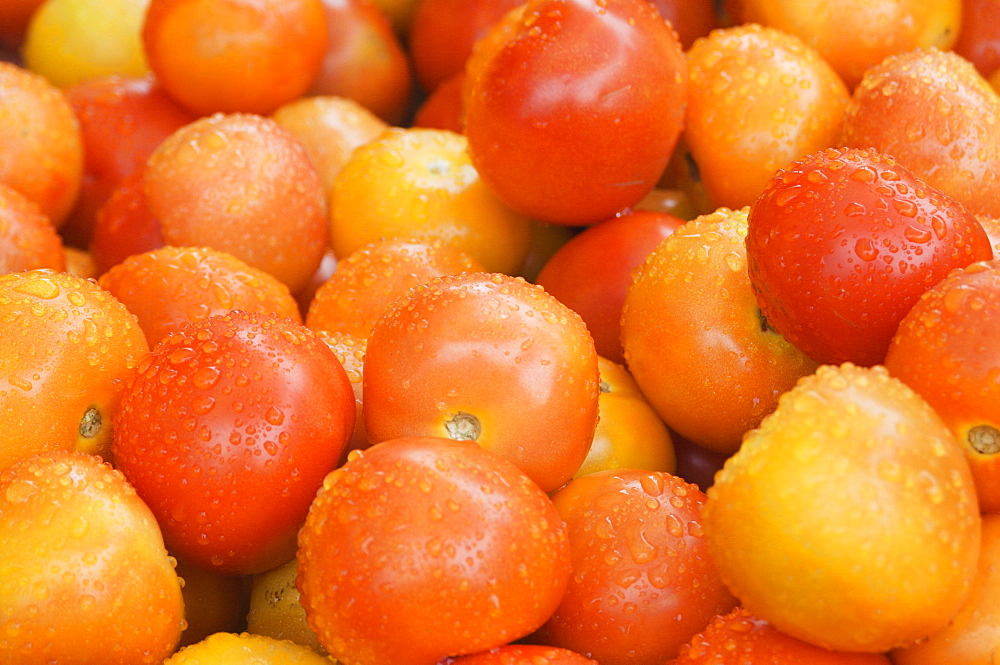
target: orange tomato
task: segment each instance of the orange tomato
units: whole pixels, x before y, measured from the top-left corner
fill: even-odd
[[[346,257],[361,247],[383,238],[431,235],[454,239],[489,271],[513,274],[519,269],[527,252],[530,238],[530,221],[502,203],[482,181],[469,159],[467,140],[461,135],[446,130],[390,128],[380,136],[355,150],[336,178],[329,198],[331,246],[338,257]]]
[[[36,204],[16,190],[0,182],[0,273],[4,273],[41,268],[47,268],[60,271],[66,268],[66,258],[62,240],[50,221]]]
[[[97,283],[71,274],[46,270],[33,270],[0,275],[0,378],[0,427],[5,433],[0,442],[0,470],[16,460],[42,451],[77,450],[108,456],[112,439],[112,417],[116,411],[122,382],[149,349],[135,316]]]

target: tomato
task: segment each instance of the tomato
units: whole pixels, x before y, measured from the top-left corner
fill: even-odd
[[[720,453],[731,453],[739,447],[743,435],[775,407],[779,398],[800,377],[815,369],[816,364],[763,322],[749,280],[746,261],[747,211],[719,210],[686,223],[652,250],[635,272],[622,307],[621,336],[626,364],[643,394],[667,425],[690,441]]]
[[[845,116],[840,141],[841,145],[866,149],[871,148],[889,154],[929,185],[960,201],[973,213],[1000,216],[1000,134],[995,130],[1000,118],[1000,98],[969,62],[954,53],[932,49],[905,52],[888,58],[869,69],[855,90]]]
[[[145,170],[141,169],[125,177],[112,192],[97,213],[89,244],[98,274],[102,274],[131,256],[163,247],[165,243],[159,219],[154,216],[147,203],[144,185]]]
[[[924,294],[903,319],[891,343],[884,364],[888,370],[927,400],[950,427],[965,452],[975,480],[980,507],[983,512],[1000,512],[1000,386],[995,379],[1000,369],[1000,332],[996,326],[983,324],[1000,315],[1000,260],[995,259],[956,270]]]
[[[711,0],[652,0],[659,12],[671,25],[678,35],[679,41],[686,52],[697,38],[707,35],[710,31],[719,26],[719,17],[716,11],[716,3]]]
[[[112,440],[112,418],[117,408],[122,382],[149,349],[135,316],[110,294],[90,280],[65,273],[39,269],[0,275],[0,427],[5,434],[0,441],[0,470],[20,458],[56,450],[77,450],[108,456]]]
[[[247,633],[220,632],[208,636],[204,640],[185,647],[164,661],[163,665],[201,665],[205,663],[270,663],[276,665],[329,665],[330,660],[314,652],[307,647],[288,640]]]
[[[675,472],[676,464],[671,433],[655,411],[642,394],[634,380],[624,366],[599,356],[598,365],[600,374],[599,419],[587,457],[576,472],[574,477],[605,470],[624,469],[642,469],[671,473]]]
[[[814,48],[830,63],[850,88],[854,88],[867,70],[889,56],[921,47],[949,48],[955,43],[962,20],[962,0],[841,0],[835,3],[824,0],[738,0],[738,21],[745,23],[758,23],[776,28],[797,36]]]
[[[252,114],[216,114],[185,125],[166,138],[149,158],[142,181],[150,214],[159,221],[164,242],[180,246],[206,246],[225,251],[283,281],[293,293],[304,287],[317,269],[327,248],[328,226],[324,196],[318,174],[300,142],[272,119]]]
[[[299,536],[298,587],[309,625],[332,657],[347,665],[386,663],[425,665],[450,656],[486,651],[526,636],[544,622],[559,602],[570,577],[570,551],[566,527],[546,494],[516,466],[470,441],[457,441],[436,437],[409,437],[386,441],[358,453],[326,478]]]
[[[978,568],[971,592],[948,625],[915,645],[895,650],[891,654],[893,663],[897,665],[938,665],[944,663],[951,665],[975,665],[988,664],[995,656],[1000,633],[1000,539],[1000,515],[993,514],[982,517],[982,537]]]
[[[176,571],[183,581],[182,593],[185,609],[185,626],[178,646],[184,646],[198,642],[217,632],[228,631],[238,631],[244,626],[248,607],[245,579],[239,576],[217,574],[188,564],[184,561],[177,559]]]
[[[324,191],[328,197],[334,178],[356,148],[375,138],[389,127],[387,123],[353,99],[332,95],[318,95],[300,98],[281,106],[271,115],[272,119],[296,137],[302,144],[319,175]]]
[[[269,113],[306,92],[318,72],[327,46],[327,26],[321,0],[149,0],[141,35],[149,66],[166,91],[182,105],[199,116],[219,112]]]
[[[189,325],[163,339],[127,379],[115,419],[114,461],[157,516],[169,549],[193,565],[220,573],[253,574],[286,562],[295,552],[295,537],[324,475],[335,467],[352,432],[355,408],[350,382],[333,352],[307,328],[286,317],[236,311]]]
[[[599,372],[593,341],[580,317],[538,286],[514,277],[489,273],[466,273],[438,278],[412,289],[377,321],[368,340],[363,381],[363,415],[370,442],[419,435],[472,440],[518,466],[545,491],[552,491],[570,479],[584,461],[594,436],[598,416]]]
[[[246,616],[248,633],[288,640],[308,647],[317,653],[326,654],[316,635],[308,625],[304,608],[300,601],[300,594],[296,585],[298,570],[297,558],[293,558],[284,564],[253,576],[250,583],[251,590],[249,608]]]
[[[843,148],[812,153],[777,172],[750,210],[746,246],[750,278],[766,322],[815,361],[826,363],[847,361],[867,365],[881,362],[900,321],[922,293],[942,279],[950,270],[992,257],[992,248],[982,226],[959,202],[920,181],[911,170],[888,155],[869,150]]]
[[[43,77],[15,64],[0,61],[0,139],[3,150],[0,154],[0,182],[14,188],[39,205],[43,212],[57,228],[63,224],[74,205],[81,186],[83,170],[83,147],[79,124],[64,93]]]
[[[0,552],[0,620],[5,628],[0,635],[0,654],[6,662],[28,665],[54,663],[90,663],[159,665],[177,645],[185,617],[180,582],[153,515],[122,475],[93,455],[63,450],[25,458],[0,471]]]
[[[598,662],[567,649],[539,645],[521,644],[508,644],[484,652],[451,658],[442,661],[442,665],[595,665]]]
[[[285,285],[269,274],[250,266],[226,252],[205,248],[168,246],[129,257],[100,276],[97,282],[135,314],[151,349],[168,333],[180,330],[184,325],[237,309],[279,315],[301,322],[298,304]]]
[[[728,459],[708,493],[704,516],[705,537],[724,581],[746,609],[788,635],[828,649],[877,653],[909,644],[945,627],[973,586],[980,545],[981,520],[969,465],[947,426],[924,400],[880,366],[865,368],[849,364],[821,367],[783,395],[777,408],[746,436],[740,449]]]
[[[523,262],[530,240],[530,221],[506,206],[490,191],[470,162],[467,140],[464,136],[445,130],[392,128],[355,150],[336,177],[329,198],[330,220],[330,244],[337,256],[342,259],[367,244],[389,237],[410,238],[431,235],[458,240],[463,248],[491,272],[515,273]]]
[[[594,338],[599,355],[619,363],[624,361],[620,338],[621,311],[633,272],[656,246],[683,224],[684,220],[669,214],[637,209],[626,211],[619,215],[586,228],[557,249],[543,266],[535,281],[582,317]]]
[[[195,120],[195,116],[176,104],[150,76],[141,77],[112,75],[88,79],[66,88],[64,92],[79,122],[84,152],[84,172],[79,196],[70,217],[60,230],[67,241],[81,247],[88,247],[99,210],[124,179],[144,167],[146,161],[156,147],[172,133],[184,125]]]
[[[799,665],[805,663],[812,665],[891,665],[885,654],[853,653],[827,650],[784,634],[765,621],[756,617],[744,608],[737,607],[712,619],[708,626],[681,649],[680,655],[667,665],[741,665],[745,663],[766,663],[770,665]]]
[[[336,95],[354,100],[387,123],[401,124],[408,108],[413,87],[411,67],[399,38],[386,17],[372,0],[322,0],[328,35],[326,50],[319,70],[306,92],[308,96]]]
[[[426,95],[414,113],[412,126],[418,127],[449,130],[458,133],[462,133],[464,124],[463,97],[463,92],[465,84],[465,71],[461,70],[438,84],[431,92]]]
[[[532,640],[577,651],[607,665],[656,664],[676,656],[679,648],[708,623],[712,617],[733,607],[736,603],[719,576],[708,553],[701,517],[705,495],[696,487],[668,473],[630,469],[599,472],[575,479],[552,494],[553,505],[567,524],[573,561],[573,574],[560,604]]]
[[[687,87],[685,55],[676,35],[653,5],[638,0],[530,0],[515,18],[495,24],[507,37],[486,41],[468,63],[465,126],[472,162],[490,188],[510,206],[529,217],[548,222],[581,225],[603,220],[638,202],[658,182],[680,134]]]
[[[424,91],[431,93],[444,81],[463,71],[475,43],[480,38],[509,10],[519,5],[524,0],[423,0],[417,4],[413,14],[408,35],[409,50],[414,63],[415,74]]]
[[[62,88],[90,79],[110,75],[142,76],[149,72],[141,35],[142,27],[149,0],[103,0],[97,3],[86,0],[47,0],[34,14],[28,26],[22,50],[25,66]]]
[[[0,5],[0,44],[12,50],[18,49],[23,40],[32,15],[45,0],[8,0]]]
[[[0,274],[22,270],[45,268],[61,271],[66,268],[66,259],[62,240],[49,220],[35,203],[16,190],[0,182]]]
[[[717,30],[698,40],[687,53],[689,73],[689,102],[685,110],[684,136],[700,175],[701,181],[714,207],[721,206],[737,209],[751,204],[777,169],[806,154],[833,146],[837,141],[849,95],[848,89],[834,70],[817,52],[793,35],[756,24],[744,24]]]
[[[971,62],[982,76],[988,77],[1000,68],[1000,4],[992,0],[961,0],[962,18],[956,41],[953,46],[953,51]]]
[[[362,247],[339,261],[336,270],[317,291],[306,316],[306,324],[315,331],[348,333],[360,339],[367,339],[373,326],[388,307],[414,287],[440,276],[484,270],[458,243],[435,237],[409,239],[403,238],[387,238]]]

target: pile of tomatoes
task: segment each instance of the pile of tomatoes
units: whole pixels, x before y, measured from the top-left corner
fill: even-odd
[[[332,663],[347,665],[512,665],[989,664],[1000,647],[1000,246],[1000,5],[986,0],[526,0],[5,0],[0,9],[0,663]]]

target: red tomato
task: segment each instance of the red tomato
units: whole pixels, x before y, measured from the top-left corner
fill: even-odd
[[[729,610],[737,603],[723,583],[709,556],[700,514],[706,498],[698,488],[673,475],[661,472],[624,469],[595,473],[575,479],[552,495],[552,501],[568,527],[574,572],[559,607],[532,640],[577,651],[605,665],[659,664],[677,655],[679,648],[719,613]]]
[[[195,115],[185,110],[170,98],[151,76],[141,77],[107,76],[85,80],[65,89],[66,96],[79,122],[84,151],[84,171],[80,193],[72,214],[60,230],[67,241],[86,248],[91,238],[99,209],[125,177],[141,169],[158,144],[180,127],[196,119]]]
[[[304,326],[284,317],[236,311],[189,325],[163,339],[134,371],[124,388],[115,420],[114,460],[156,515],[169,548],[192,565],[219,572],[254,574],[283,563],[294,555],[296,533],[324,476],[335,467],[352,432],[355,413],[354,394],[345,371],[329,347]]]
[[[452,658],[443,661],[441,665],[597,665],[597,662],[575,652],[562,648],[525,644],[508,644],[485,652]]]
[[[501,20],[493,29],[508,33],[504,39],[483,38],[468,64],[465,126],[471,159],[485,181],[510,207],[541,221],[578,225],[603,220],[638,202],[658,182],[680,134],[687,89],[686,59],[678,38],[653,5],[641,0],[528,0],[517,17]]]
[[[553,295],[580,315],[593,335],[598,354],[618,363],[624,362],[620,336],[621,311],[633,271],[660,242],[671,234],[686,221],[672,215],[645,210],[632,210],[589,227],[562,245],[543,266],[535,281]]]
[[[492,273],[470,272],[436,279],[418,286],[394,303],[374,326],[368,341],[363,374],[363,415],[371,443],[404,436],[426,435],[473,440],[523,469],[544,491],[552,491],[569,480],[584,461],[594,435],[598,415],[599,371],[594,344],[581,318],[541,288],[520,278]]]
[[[962,0],[961,5],[962,18],[957,37],[953,47],[954,52],[971,61],[982,76],[988,77],[1000,68],[1000,4],[994,0]]]
[[[566,527],[547,496],[520,469],[470,441],[457,441],[436,437],[410,437],[382,442],[354,456],[326,478],[300,533],[298,588],[308,622],[325,649],[339,661],[356,665],[427,665],[449,656],[473,653],[498,647],[531,633],[549,617],[565,591],[570,574],[570,553]]]
[[[770,325],[818,363],[835,363],[848,361],[871,366],[882,361],[900,320],[924,292],[956,268],[993,257],[989,239],[979,222],[961,204],[924,183],[891,156],[868,150],[843,148],[812,153],[779,171],[750,209],[746,244],[750,278],[761,309]]]

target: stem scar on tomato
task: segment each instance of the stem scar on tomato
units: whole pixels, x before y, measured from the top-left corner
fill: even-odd
[[[81,437],[85,439],[91,439],[97,436],[101,429],[103,420],[98,407],[90,406],[81,417],[78,430]]]
[[[970,444],[974,450],[983,455],[993,455],[1000,452],[1000,432],[995,427],[988,425],[979,425],[970,429],[967,437]]]
[[[466,440],[475,441],[479,438],[482,428],[479,419],[474,415],[464,412],[458,412],[445,422],[445,427],[449,437],[454,440]]]

